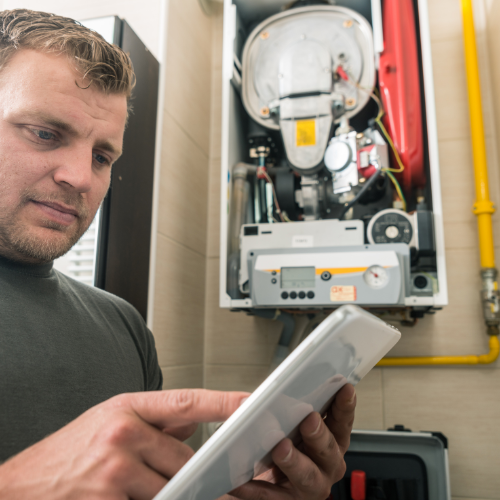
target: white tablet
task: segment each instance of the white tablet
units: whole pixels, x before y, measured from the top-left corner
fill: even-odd
[[[154,500],[214,500],[263,472],[273,464],[269,453],[286,435],[297,442],[298,425],[313,411],[325,412],[337,391],[347,383],[357,384],[397,342],[401,336],[398,330],[356,306],[348,305],[336,310],[317,327],[255,391],[198,451],[157,495]]]

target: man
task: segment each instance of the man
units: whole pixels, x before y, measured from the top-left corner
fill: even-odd
[[[0,499],[131,498],[138,500],[152,498],[194,453],[182,441],[194,433],[197,423],[227,419],[248,394],[197,390],[161,391],[162,379],[152,336],[138,313],[126,302],[107,293],[75,282],[51,268],[53,260],[67,252],[87,229],[109,187],[111,167],[120,155],[134,73],[127,55],[95,33],[66,18],[26,10],[0,11],[0,461]],[[299,427],[305,444],[301,452],[286,438],[272,451],[276,468],[232,493],[234,499],[325,499],[333,482],[341,478],[345,469],[343,456],[348,446],[356,399],[352,386],[346,386],[338,395],[324,422],[318,413],[310,414]]]

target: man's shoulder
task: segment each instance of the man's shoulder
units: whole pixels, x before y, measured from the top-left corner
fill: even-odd
[[[158,390],[162,385],[162,375],[158,363],[154,338],[152,333],[148,328],[143,318],[136,308],[125,300],[109,292],[88,285],[69,277],[58,271],[54,270],[59,281],[61,288],[69,293],[75,303],[75,312],[90,317],[100,328],[113,333],[113,338],[118,339],[124,336],[132,340],[141,359],[145,381],[144,386],[146,390]]]
[[[62,286],[74,291],[76,295],[85,298],[87,306],[94,306],[100,309],[107,309],[115,311],[124,315],[126,320],[144,324],[144,320],[135,307],[125,300],[109,292],[83,283],[72,278],[59,271],[54,269],[54,272],[57,276]]]

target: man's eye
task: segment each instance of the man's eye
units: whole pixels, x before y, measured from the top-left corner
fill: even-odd
[[[97,153],[93,153],[93,157],[99,164],[104,165],[109,164],[109,162],[107,158]]]
[[[55,134],[52,133],[47,131],[43,130],[32,129],[32,132],[38,137],[43,140],[51,140],[55,138]]]

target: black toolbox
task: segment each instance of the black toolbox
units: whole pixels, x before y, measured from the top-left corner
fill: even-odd
[[[448,460],[447,439],[443,434],[436,432],[411,432],[400,425],[386,431],[375,431],[353,430],[351,437],[351,443],[345,458],[347,469],[344,479],[332,487],[332,499],[337,500],[451,500]]]

